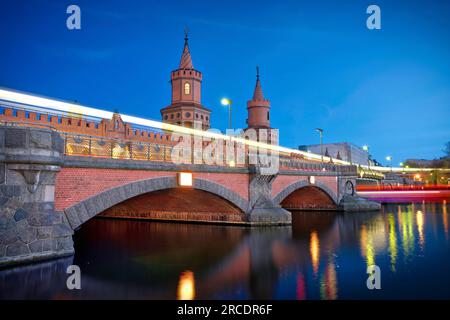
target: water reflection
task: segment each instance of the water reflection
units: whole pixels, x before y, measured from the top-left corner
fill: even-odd
[[[316,231],[312,231],[314,232],[311,232],[310,241],[310,251],[313,269],[314,270],[314,274],[317,275],[318,269],[319,267],[320,249],[319,239]]]
[[[422,212],[423,211],[418,210],[416,213],[416,222],[417,228],[419,235],[419,243],[422,250],[423,250],[425,238],[424,240],[424,228],[423,230],[424,224],[424,216]]]
[[[321,278],[320,283],[320,293],[321,299],[328,300],[333,300],[337,299],[337,277],[336,272],[335,265],[333,261],[330,261],[327,265],[325,270]]]
[[[181,273],[178,286],[177,293],[178,293],[177,298],[179,300],[193,300],[195,297],[195,285],[194,274],[192,271],[188,270]]]
[[[388,213],[387,216],[388,221],[389,237],[389,246],[388,250],[390,258],[390,267],[391,271],[395,272],[395,267],[397,259],[398,250],[397,245],[397,240],[396,223],[395,218],[393,213]]]
[[[387,205],[378,213],[361,213],[293,212],[293,227],[253,228],[226,226],[96,219],[87,224],[75,234],[76,255],[71,258],[0,271],[0,298],[87,299],[99,298],[170,299],[336,299],[450,298],[450,276],[447,271],[450,260],[450,244],[448,238],[448,203],[441,204]],[[72,264],[72,259],[82,270],[82,291],[70,291],[65,286],[67,265]],[[383,289],[375,292],[366,288],[366,267],[376,263],[382,270]]]
[[[443,210],[442,217],[444,229],[447,240],[448,238],[448,234],[449,230],[448,221],[447,204],[446,200],[444,200],[443,205]]]

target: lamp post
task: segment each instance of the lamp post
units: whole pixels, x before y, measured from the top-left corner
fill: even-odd
[[[224,106],[228,106],[228,128],[231,129],[232,129],[231,125],[231,107],[232,101],[230,99],[226,98],[222,98],[221,100],[221,104]]]
[[[369,151],[369,147],[368,145],[364,145],[362,148],[363,150],[367,152],[368,156],[368,161],[367,159],[368,166],[368,170],[370,170],[370,158]]]
[[[316,131],[319,132],[320,138],[321,154],[321,163],[323,169],[324,160],[323,155],[323,129],[321,128],[316,128]]]
[[[404,169],[405,167],[404,163],[402,162],[399,163],[400,167],[402,167]],[[403,169],[403,172],[401,173],[405,174],[405,172]]]
[[[392,156],[386,156],[386,159],[388,162],[392,173]]]

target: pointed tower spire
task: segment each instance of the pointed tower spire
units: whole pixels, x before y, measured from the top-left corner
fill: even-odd
[[[256,77],[257,78],[254,92],[253,96],[253,100],[256,101],[263,101],[264,99],[264,98],[260,81],[259,72],[259,66],[257,66],[256,69],[257,70]]]
[[[270,128],[270,117],[269,113],[270,107],[270,102],[264,98],[260,80],[259,68],[257,65],[256,70],[256,83],[254,91],[252,100],[248,101],[247,104],[248,115],[247,122],[249,128]]]
[[[203,106],[201,101],[202,87],[202,73],[193,67],[188,41],[188,30],[185,28],[184,48],[179,67],[171,72],[170,77],[171,89],[172,93],[171,98],[171,104],[165,107],[160,110],[163,122],[180,126],[205,130],[210,129],[210,118],[211,110]]]
[[[193,69],[193,65],[191,55],[189,50],[188,39],[188,30],[189,29],[185,28],[185,36],[184,41],[185,39],[184,47],[182,55],[180,62],[179,69]]]

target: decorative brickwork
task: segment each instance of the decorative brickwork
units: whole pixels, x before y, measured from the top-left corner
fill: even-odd
[[[58,173],[56,181],[55,204],[57,210],[63,210],[91,197],[95,196],[110,189],[126,185],[130,183],[142,180],[163,177],[170,177],[175,179],[177,171],[157,170],[104,169],[90,168],[64,168]],[[248,174],[238,173],[231,174],[223,173],[195,172],[193,175],[195,181],[201,181],[205,180],[220,185],[238,195],[245,200],[248,200]],[[208,191],[204,185],[207,182],[197,182],[196,188]]]
[[[6,107],[7,108],[0,108],[0,121],[9,122],[20,123],[25,126],[49,127],[60,132],[67,133],[110,138],[142,142],[148,142],[162,144],[173,145],[170,134],[165,134],[157,132],[148,131],[137,129],[133,129],[131,125],[123,122],[119,114],[114,114],[112,119],[102,119],[98,122],[90,120],[86,120],[78,116],[68,117],[39,113]]]
[[[176,176],[165,176],[163,177],[137,181],[103,191],[77,203],[70,207],[65,209],[66,214],[72,228],[76,229],[85,222],[98,214],[103,212],[112,207],[130,199],[157,191],[177,188],[177,192],[182,190],[177,186]],[[196,179],[194,184],[194,188],[203,190],[222,198],[232,204],[242,212],[246,212],[248,207],[247,201],[232,191],[223,186],[208,180]],[[170,204],[165,205],[156,203],[155,206],[154,216],[156,217],[166,210],[170,211]],[[181,208],[182,204],[175,204],[174,205],[183,210],[176,220],[181,220],[181,217],[186,214],[187,208]],[[143,202],[142,197],[137,200],[130,201],[137,207]],[[117,214],[118,210],[112,209],[109,214]],[[138,211],[136,217],[142,214],[142,211]],[[151,213],[145,218],[150,218]],[[148,207],[152,210],[152,204]],[[119,205],[119,209],[124,207]],[[169,221],[169,216],[165,219]],[[153,198],[150,194],[148,197]],[[219,208],[221,211],[224,207]],[[198,193],[194,195],[198,197]],[[231,218],[236,220],[237,218]]]

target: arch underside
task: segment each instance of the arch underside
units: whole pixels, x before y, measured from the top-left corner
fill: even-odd
[[[299,181],[288,186],[277,195],[275,197],[275,201],[280,204],[284,208],[290,210],[337,210],[338,208],[336,194],[325,185],[318,183],[314,185],[308,183],[304,181]]]
[[[203,179],[194,179],[193,187],[178,187],[176,177],[162,177],[138,181],[110,189],[82,201],[64,210],[68,221],[74,230],[93,217],[100,214],[117,217],[130,218],[194,221],[229,222],[237,222],[244,221],[244,216],[248,208],[248,201],[236,193],[214,182]],[[175,215],[175,210],[179,211],[179,215]]]
[[[193,221],[235,222],[242,222],[244,217],[243,212],[230,202],[218,196],[206,191],[190,188],[172,188],[155,191],[132,198],[116,205],[99,214],[100,217],[139,219]]]

